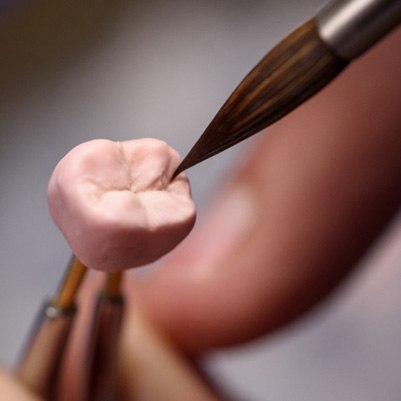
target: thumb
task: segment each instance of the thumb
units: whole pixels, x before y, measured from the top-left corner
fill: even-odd
[[[338,80],[264,134],[245,163],[226,184],[218,202],[203,222],[162,268],[136,290],[150,315],[177,344],[190,352],[245,341],[273,330],[300,315],[330,292],[353,267],[398,209],[401,198],[401,143],[399,110],[401,87],[395,83],[401,78],[401,55],[396,51],[401,34],[399,30],[349,68]]]
[[[6,370],[0,369],[0,401],[40,401],[41,399],[33,394],[28,389]]]

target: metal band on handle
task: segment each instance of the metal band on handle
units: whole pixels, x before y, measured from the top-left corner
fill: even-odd
[[[356,58],[369,48],[387,33],[401,22],[401,0],[337,0],[326,5],[316,16],[318,30],[321,38],[332,51],[339,56],[348,60]]]

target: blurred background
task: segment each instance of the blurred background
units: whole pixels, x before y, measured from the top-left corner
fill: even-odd
[[[125,139],[150,136],[166,140],[183,155],[192,145],[226,98],[245,74],[277,41],[322,6],[322,0],[285,1],[253,0],[150,0],[146,1],[102,0],[50,0],[10,1],[0,0],[0,323],[0,363],[9,366],[14,364],[37,309],[44,297],[54,291],[70,255],[67,245],[49,218],[46,199],[47,182],[57,161],[76,144],[94,138]],[[401,400],[401,392],[401,292],[399,288],[401,276],[401,221],[397,221],[363,262],[357,274],[328,301],[303,320],[274,336],[237,349],[215,353],[204,360],[208,369],[228,391],[242,399],[253,401],[276,401]],[[189,174],[200,217],[216,186],[249,145],[250,141],[190,170]]]

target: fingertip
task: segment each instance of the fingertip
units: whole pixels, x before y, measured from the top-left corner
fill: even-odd
[[[0,401],[11,401],[15,400],[22,401],[41,401],[41,398],[37,396],[32,392],[22,383],[18,379],[5,369],[0,368]]]
[[[196,371],[192,365],[175,349],[166,340],[147,320],[138,308],[134,306],[133,310],[128,310],[122,327],[119,375],[119,385],[121,397],[124,401],[138,400],[165,401],[187,400],[198,401],[219,401],[218,396]]]

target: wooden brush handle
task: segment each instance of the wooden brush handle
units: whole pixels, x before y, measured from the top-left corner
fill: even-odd
[[[93,323],[89,335],[89,341],[92,343],[87,347],[88,351],[88,363],[89,375],[87,385],[88,400],[93,401],[115,401],[119,400],[117,388],[117,363],[120,328],[123,315],[124,301],[121,295],[113,297],[108,296],[107,294],[101,293],[99,297],[93,319]]]
[[[17,368],[16,374],[19,379],[33,391],[37,394],[47,399],[51,399],[57,384],[57,378],[60,365],[72,326],[75,313],[75,308],[63,310],[54,307],[52,303],[46,303],[40,311],[21,360]]]

